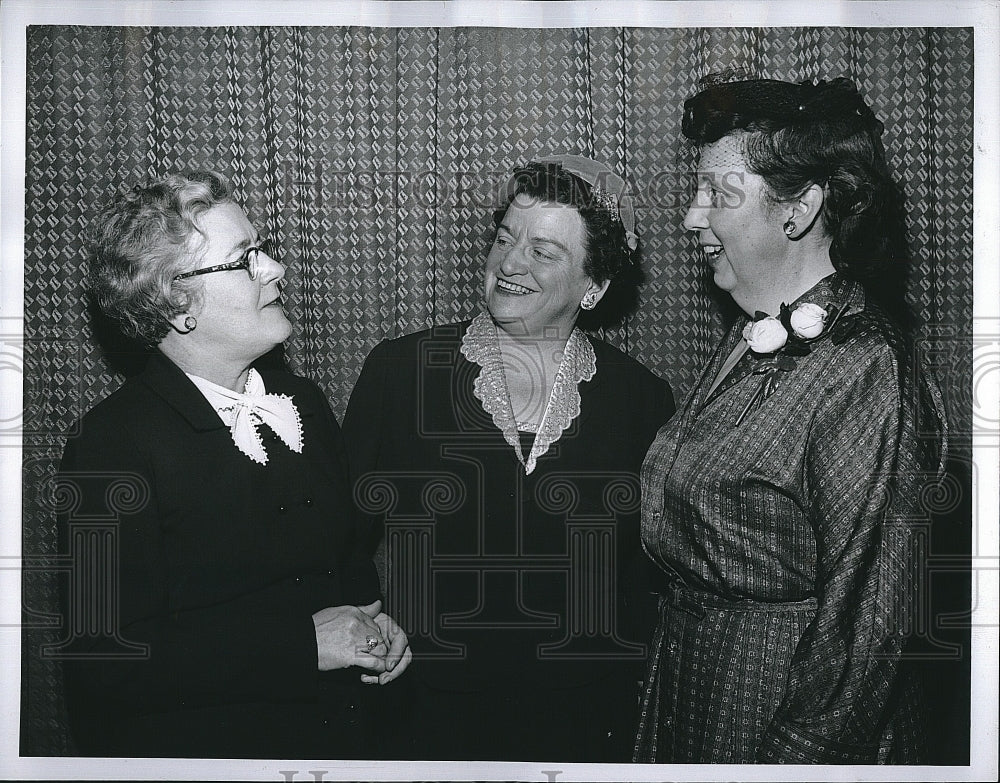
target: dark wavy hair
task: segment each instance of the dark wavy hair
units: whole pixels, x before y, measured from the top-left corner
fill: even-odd
[[[494,226],[498,228],[516,195],[524,194],[536,199],[574,207],[581,216],[585,229],[585,247],[584,272],[597,283],[612,282],[596,309],[580,313],[580,325],[587,329],[606,327],[618,322],[634,309],[638,300],[638,290],[643,281],[640,247],[630,248],[622,221],[595,198],[590,183],[558,163],[546,162],[532,162],[514,170],[506,192],[506,202],[494,212]]]
[[[814,183],[824,187],[825,198],[821,214],[821,229],[831,238],[830,257],[835,270],[876,290],[900,275],[907,255],[902,196],[889,170],[881,137],[883,126],[849,79],[839,78],[828,81],[792,83],[765,79],[715,82],[685,102],[682,133],[699,148],[735,133],[745,133],[744,155],[748,169],[763,178],[776,202],[793,200]]]
[[[199,294],[201,283],[195,278],[174,282],[174,276],[191,268],[203,235],[197,224],[199,217],[213,206],[231,201],[231,190],[227,180],[212,172],[199,171],[184,175],[174,175],[123,191],[101,210],[86,236],[90,259],[86,285],[93,302],[110,319],[116,322],[124,335],[148,346],[157,345],[169,331],[169,319],[188,310]]]

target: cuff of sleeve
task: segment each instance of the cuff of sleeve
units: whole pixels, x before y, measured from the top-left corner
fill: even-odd
[[[860,745],[840,742],[826,738],[814,733],[787,723],[771,724],[764,737],[757,758],[758,763],[785,764],[868,764],[877,763],[878,745]]]

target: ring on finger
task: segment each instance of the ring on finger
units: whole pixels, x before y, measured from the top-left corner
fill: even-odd
[[[367,649],[370,653],[380,643],[379,639],[373,635],[366,635],[366,641]]]

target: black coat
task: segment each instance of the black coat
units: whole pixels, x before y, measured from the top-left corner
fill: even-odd
[[[424,737],[412,748],[417,758],[527,758],[541,754],[564,760],[586,760],[576,748],[587,739],[573,727],[610,720],[631,746],[631,715],[645,659],[643,646],[655,623],[655,605],[642,579],[648,562],[640,551],[638,474],[646,449],[674,408],[669,386],[631,358],[602,341],[590,339],[596,355],[597,375],[579,385],[582,412],[528,474],[472,391],[481,367],[467,360],[459,350],[468,324],[451,324],[379,344],[369,355],[351,398],[344,425],[357,501],[388,534],[388,599],[392,612],[409,635],[415,658],[404,680],[418,691],[411,721],[401,734]],[[601,693],[621,704],[616,719]],[[525,742],[536,740],[544,747],[535,754]],[[469,698],[452,699],[448,693],[467,693]],[[457,739],[467,726],[474,737]],[[552,732],[569,733],[565,743]]]
[[[369,603],[378,597],[377,577],[372,563],[358,552],[360,519],[352,506],[340,428],[321,391],[310,381],[285,373],[262,372],[267,391],[291,395],[302,417],[303,453],[294,453],[264,427],[268,465],[258,465],[237,449],[220,417],[180,369],[158,352],[151,357],[145,370],[87,414],[67,442],[60,477],[60,528],[73,570],[65,585],[67,640],[58,652],[66,658],[69,705],[78,744],[84,754],[131,756],[327,757],[369,755],[359,715],[360,669],[319,673],[312,614],[326,606]],[[93,556],[110,541],[111,561]],[[84,609],[95,598],[110,611]]]

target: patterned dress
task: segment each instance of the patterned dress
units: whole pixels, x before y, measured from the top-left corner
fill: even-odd
[[[917,761],[920,742],[918,692],[905,667],[904,645],[920,609],[917,602],[919,558],[929,519],[919,500],[941,479],[946,452],[944,412],[940,393],[929,373],[915,373],[912,348],[858,285],[832,274],[799,299],[830,309],[844,305],[844,318],[809,345],[812,351],[776,374],[774,386],[758,405],[750,404],[762,385],[767,360],[748,351],[710,395],[713,380],[742,337],[745,317],[733,326],[677,415],[660,430],[642,468],[642,536],[645,549],[670,577],[670,587],[660,602],[660,619],[649,663],[635,761],[741,763],[905,763]]]

